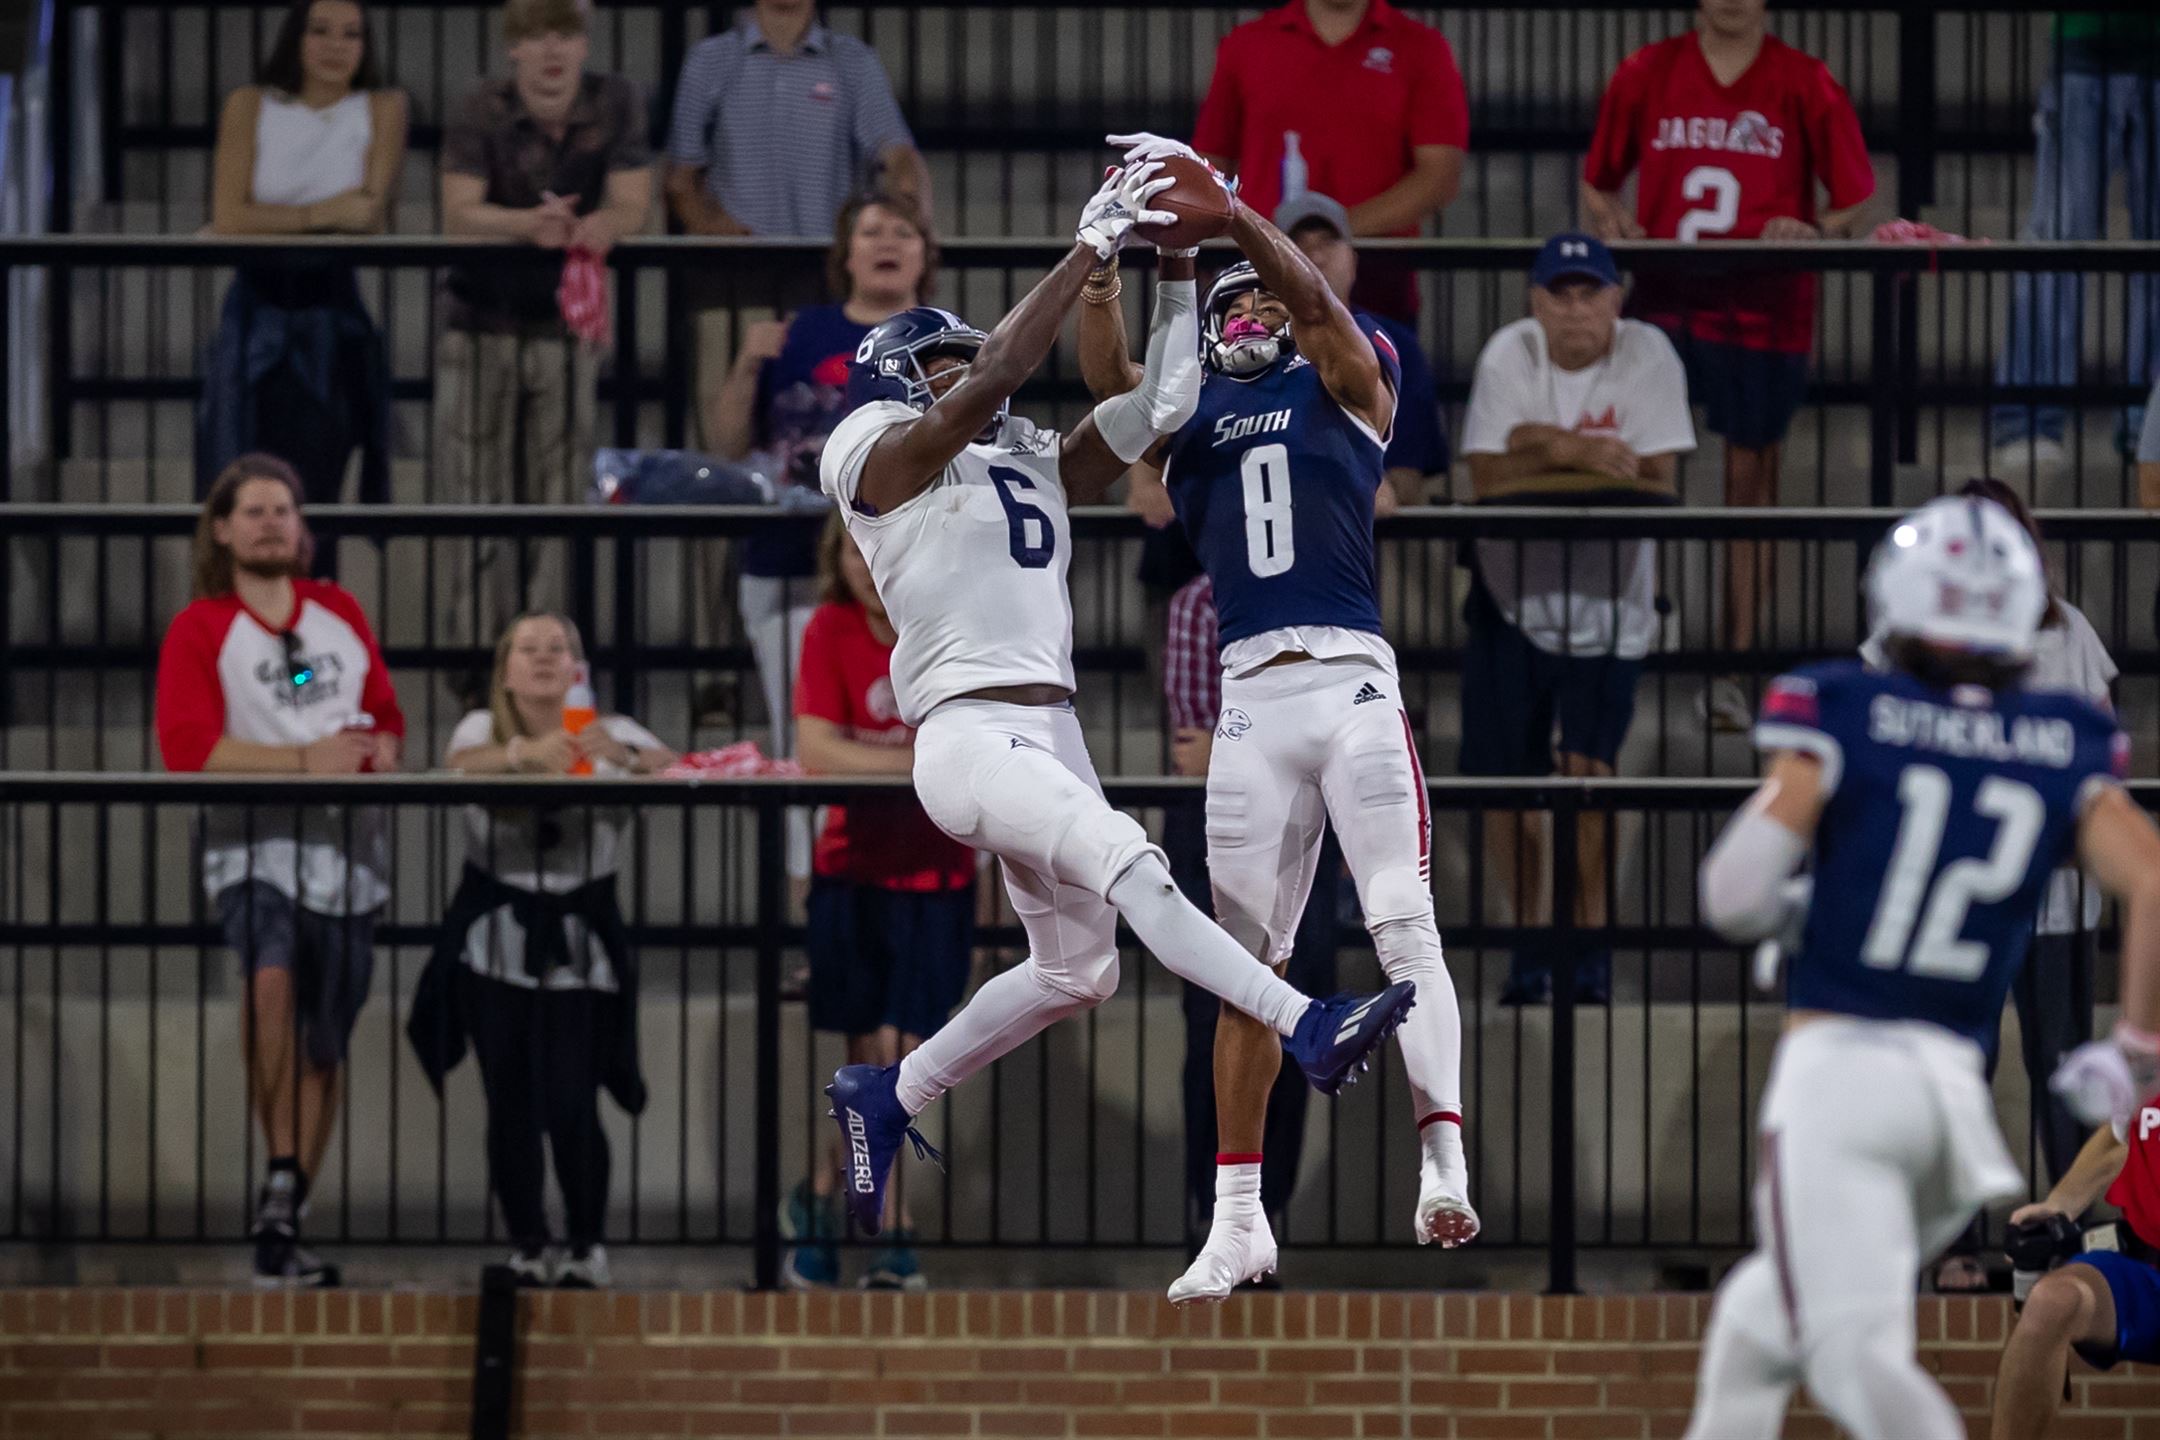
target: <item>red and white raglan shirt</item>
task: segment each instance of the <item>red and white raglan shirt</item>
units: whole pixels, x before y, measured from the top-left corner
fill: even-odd
[[[1874,193],[1873,170],[1851,100],[1822,62],[1768,35],[1753,63],[1729,86],[1719,84],[1693,31],[1639,49],[1622,62],[1607,86],[1584,170],[1585,181],[1602,192],[1616,192],[1639,166],[1637,216],[1650,239],[1756,240],[1769,220],[1781,217],[1816,222],[1816,186],[1827,189],[1832,210],[1848,209]],[[1697,339],[1757,350],[1804,354],[1811,350],[1817,283],[1813,273],[1742,272],[1725,275],[1644,275],[1635,287],[1635,312],[1670,331],[1685,327]]]
[[[402,737],[406,726],[376,639],[354,596],[332,582],[295,579],[295,610],[288,630],[299,640],[295,658],[311,675],[296,685],[283,636],[234,595],[195,600],[174,619],[161,648],[156,697],[156,726],[161,757],[170,772],[199,772],[221,738],[278,746],[302,746],[356,726]],[[379,908],[388,899],[386,828],[378,807],[260,805],[210,808],[205,817],[203,868],[206,888],[212,897],[249,878],[269,883],[312,912],[329,915],[360,914]]]

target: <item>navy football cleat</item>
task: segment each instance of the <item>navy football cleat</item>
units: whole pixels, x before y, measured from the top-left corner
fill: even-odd
[[[1415,1004],[1413,982],[1395,982],[1375,995],[1343,994],[1327,1000],[1313,1000],[1283,1047],[1298,1064],[1315,1090],[1333,1096],[1369,1067],[1372,1054],[1402,1023]]]
[[[915,1130],[896,1093],[898,1066],[851,1065],[840,1068],[825,1092],[834,1104],[828,1114],[838,1123],[847,1158],[845,1179],[846,1207],[858,1230],[872,1237],[880,1233],[886,1185],[903,1140],[912,1143],[918,1155],[942,1166],[942,1156]]]

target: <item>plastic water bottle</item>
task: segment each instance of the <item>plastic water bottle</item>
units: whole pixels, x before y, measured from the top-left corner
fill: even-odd
[[[1301,152],[1300,133],[1287,130],[1284,134],[1284,156],[1282,164],[1282,199],[1286,201],[1303,194],[1308,190],[1308,171],[1306,162]]]
[[[589,671],[581,664],[577,669],[572,683],[566,693],[562,710],[562,725],[564,730],[573,735],[579,734],[597,719],[596,699],[589,681]],[[577,775],[593,775],[595,770],[589,759],[581,757],[572,764],[569,773]]]

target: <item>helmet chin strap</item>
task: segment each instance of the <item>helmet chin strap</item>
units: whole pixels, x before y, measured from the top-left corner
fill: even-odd
[[[1264,369],[1273,364],[1282,353],[1281,338],[1263,323],[1248,315],[1240,315],[1223,323],[1220,356],[1223,369],[1231,374],[1248,374]]]

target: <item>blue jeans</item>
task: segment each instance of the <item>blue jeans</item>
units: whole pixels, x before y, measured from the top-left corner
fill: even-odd
[[[2160,237],[2160,77],[2144,73],[2101,74],[2065,71],[2043,86],[2034,122],[2037,143],[2033,208],[2020,238],[2031,242],[2104,239],[2110,178],[2122,172],[2134,238],[2144,241]],[[2073,386],[2079,382],[2083,281],[2077,274],[2018,275],[2013,282],[2006,347],[1996,363],[1997,385]],[[2160,332],[2160,291],[2146,274],[2130,277],[2124,347],[2128,380],[2141,391],[2152,382],[2155,332]],[[1998,446],[2032,438],[2062,441],[2066,414],[2061,404],[1997,404],[1990,413],[1991,443]],[[2134,439],[2141,420],[2141,407],[2130,408],[2121,433]]]

